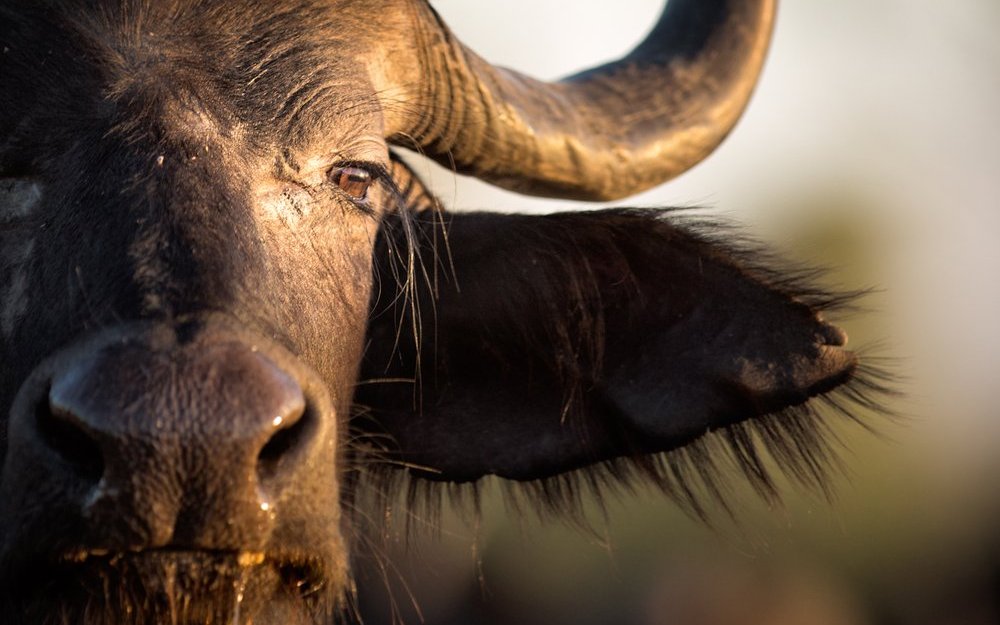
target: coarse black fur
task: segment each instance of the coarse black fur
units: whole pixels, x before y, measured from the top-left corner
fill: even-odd
[[[7,586],[0,599],[5,625],[131,625],[204,623],[208,624],[241,622],[241,615],[254,615],[265,622],[308,623],[329,623],[334,610],[334,597],[323,587],[323,578],[309,571],[310,563],[286,564],[272,571],[249,569],[238,564],[233,554],[151,552],[137,556],[110,555],[92,559],[84,563],[60,563],[19,570],[16,578],[4,577]],[[40,594],[45,601],[35,601]]]
[[[823,491],[834,456],[822,404],[861,422],[889,389],[886,376],[845,349],[842,333],[820,317],[854,301],[816,287],[813,273],[789,268],[724,224],[685,211],[624,209],[542,216],[447,212],[406,165],[389,153],[390,141],[477,157],[462,167],[526,192],[621,193],[660,181],[656,162],[642,172],[617,172],[596,136],[594,161],[556,165],[558,154],[546,151],[525,173],[489,159],[534,137],[503,137],[494,117],[477,126],[476,115],[509,104],[532,119],[547,110],[540,85],[496,71],[466,52],[424,3],[383,0],[376,21],[361,0],[260,3],[128,0],[31,2],[7,0],[0,7],[0,202],[0,285],[6,294],[0,368],[0,615],[13,625],[183,625],[250,620],[259,625],[323,625],[352,609],[349,559],[379,536],[381,517],[365,517],[368,496],[383,505],[402,487],[413,504],[454,493],[490,474],[515,482],[513,502],[572,517],[588,489],[597,499],[650,482],[704,517],[703,495],[724,500],[721,465],[730,460],[766,498],[777,496],[766,453],[788,474]],[[769,3],[745,2],[735,12],[758,26],[747,30],[738,19],[708,19],[705,31],[673,51],[696,63],[698,45],[716,42],[735,65],[727,84],[746,85],[740,45],[718,40],[718,24],[763,46]],[[667,67],[670,81],[694,74],[649,51],[628,58],[644,85]],[[595,86],[586,119],[571,111],[580,128],[618,128],[613,104]],[[631,138],[654,143],[685,129],[658,127],[673,117],[664,99]],[[375,182],[363,196],[347,192],[332,173],[359,168]],[[684,106],[725,99],[729,91],[689,91]],[[30,210],[9,198],[33,184],[42,190]],[[423,61],[429,74],[382,65],[383,59]],[[682,30],[708,3],[688,3]],[[709,13],[718,17],[737,5],[717,0]],[[556,138],[573,129],[542,122]],[[603,179],[571,180],[570,174],[591,171]]]
[[[870,418],[887,413],[883,402],[894,393],[892,376],[869,356],[837,378],[777,401],[744,395],[735,400],[743,412],[735,421],[719,413],[705,429],[668,442],[653,440],[619,422],[629,420],[609,397],[607,377],[630,354],[618,342],[642,340],[664,328],[649,326],[650,298],[688,298],[683,292],[700,290],[692,273],[678,280],[671,264],[694,263],[702,270],[711,265],[750,281],[809,317],[841,315],[853,309],[865,291],[834,293],[818,285],[823,271],[790,265],[728,223],[694,209],[615,209],[539,216],[431,212],[394,214],[383,223],[380,295],[375,297],[366,364],[357,395],[354,441],[361,445],[359,472],[373,484],[370,492],[392,494],[406,487],[411,505],[438,501],[448,491],[467,501],[469,493],[438,488],[436,480],[471,482],[497,470],[423,464],[429,453],[408,449],[396,428],[400,422],[424,423],[439,417],[450,430],[462,429],[456,418],[484,427],[484,421],[509,421],[526,405],[545,406],[544,411],[529,411],[537,429],[547,422],[580,444],[579,456],[551,459],[550,468],[535,466],[526,475],[508,474],[515,502],[541,503],[549,513],[574,516],[584,493],[600,498],[617,489],[631,490],[646,482],[655,485],[696,515],[706,519],[705,496],[726,506],[726,469],[738,469],[760,495],[772,501],[779,496],[765,454],[792,478],[829,496],[827,473],[839,465],[828,416],[835,413],[870,428]],[[476,386],[481,370],[497,383],[491,390],[477,387],[477,399],[490,398],[457,414],[448,407],[458,389]],[[450,337],[445,329],[458,326],[451,314],[464,318],[497,317],[497,327],[483,321],[491,335]],[[520,424],[510,429],[525,436],[500,437],[499,445],[522,450],[539,431]],[[391,270],[400,258],[388,249],[409,249],[418,260],[418,272]],[[505,299],[477,307],[482,288],[507,294]],[[475,352],[481,368],[465,371],[464,348]],[[686,407],[661,406],[659,418],[670,419]],[[454,298],[472,307],[456,313],[446,309]],[[475,233],[487,230],[494,234],[489,242]],[[458,385],[452,359],[461,361]],[[761,327],[761,331],[779,333],[780,326]],[[493,457],[477,447],[472,456]],[[666,294],[658,281],[672,283]]]

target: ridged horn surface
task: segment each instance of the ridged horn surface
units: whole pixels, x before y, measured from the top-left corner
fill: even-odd
[[[457,171],[523,194],[587,200],[612,200],[635,194],[677,176],[706,157],[728,134],[746,106],[763,64],[772,31],[776,0],[670,0],[648,37],[623,58],[552,83],[543,82],[488,63],[460,43],[429,5],[421,3],[410,9],[409,25],[416,48],[407,54],[397,51],[384,57],[382,79],[394,84],[383,86],[386,134],[393,143],[418,150]]]

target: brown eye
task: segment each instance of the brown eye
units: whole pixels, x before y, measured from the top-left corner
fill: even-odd
[[[355,201],[361,201],[365,199],[369,188],[373,182],[373,178],[370,172],[363,168],[354,166],[346,166],[332,169],[329,174],[329,179]]]

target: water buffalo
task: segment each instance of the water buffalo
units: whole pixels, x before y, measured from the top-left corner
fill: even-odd
[[[464,173],[525,194],[594,200],[621,198],[660,183],[703,159],[733,127],[750,95],[768,47],[774,0],[672,0],[646,40],[620,60],[550,84],[489,65],[458,41],[427,4],[419,0],[4,0],[0,9],[0,444],[0,613],[6,624],[330,623],[346,610],[352,590],[350,556],[360,538],[357,497],[409,482],[417,490],[494,475],[533,484],[539,504],[561,508],[582,488],[601,489],[648,479],[697,510],[696,492],[715,483],[705,435],[712,430],[759,491],[774,488],[759,451],[766,447],[791,474],[819,484],[829,457],[812,397],[864,402],[859,360],[821,313],[839,303],[731,232],[673,211],[619,210],[534,216],[447,212],[389,146],[413,148]]]

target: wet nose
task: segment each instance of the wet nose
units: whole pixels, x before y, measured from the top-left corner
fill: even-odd
[[[267,534],[285,490],[296,483],[316,446],[317,418],[297,378],[254,347],[235,340],[178,341],[174,332],[162,331],[158,335],[116,342],[82,351],[55,370],[38,399],[30,425],[40,452],[36,461],[59,489],[80,491],[81,512],[92,524],[114,529],[103,532],[124,548],[172,545],[219,549],[262,542]]]

